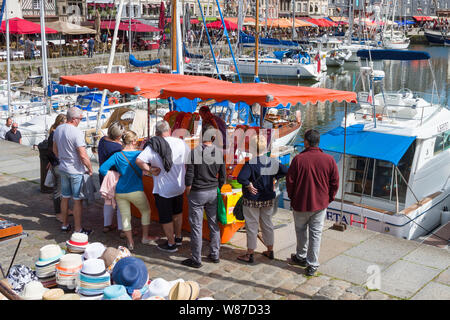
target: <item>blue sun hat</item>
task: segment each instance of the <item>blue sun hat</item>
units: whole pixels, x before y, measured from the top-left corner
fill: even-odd
[[[135,289],[139,290],[144,287],[148,280],[148,272],[147,268],[142,260],[135,257],[125,257],[118,261],[114,267],[113,271],[111,275],[114,284],[123,285],[126,289],[128,294],[131,295]]]
[[[112,285],[110,286],[105,288],[103,294],[103,300],[132,300],[132,299],[127,292],[126,288],[122,285]]]

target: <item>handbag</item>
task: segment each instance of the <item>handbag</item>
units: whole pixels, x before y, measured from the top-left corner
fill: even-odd
[[[51,170],[48,170],[47,173],[44,183],[44,186],[51,188],[55,186],[55,178]]]
[[[243,209],[243,196],[241,196],[238,201],[237,201],[233,210],[233,214],[236,218],[238,220],[244,220]]]
[[[220,189],[218,187],[217,189],[217,216],[219,223],[224,224],[222,225],[227,224],[227,213],[223,200]]]

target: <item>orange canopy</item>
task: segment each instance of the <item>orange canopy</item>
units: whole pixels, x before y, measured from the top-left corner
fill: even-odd
[[[101,90],[106,89],[113,91],[118,91],[123,94],[127,93],[142,96],[146,98],[165,98],[172,97],[177,99],[183,97],[191,99],[198,98],[204,100],[213,99],[219,102],[228,100],[235,103],[241,101],[250,105],[256,103],[266,107],[276,106],[280,103],[284,105],[288,103],[295,104],[299,102],[303,104],[330,101],[339,101],[356,102],[356,93],[352,92],[327,89],[284,85],[267,83],[233,83],[206,77],[171,74],[143,73],[117,73],[115,74],[92,74],[61,77],[61,84],[78,85]]]

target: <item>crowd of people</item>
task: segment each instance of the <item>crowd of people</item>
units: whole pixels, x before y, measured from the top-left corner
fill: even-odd
[[[117,227],[129,250],[133,252],[135,245],[133,237],[139,235],[132,230],[130,203],[140,210],[142,231],[140,239],[142,244],[155,245],[162,251],[173,253],[183,244],[182,226],[183,220],[183,196],[188,196],[188,220],[191,228],[190,239],[191,254],[181,264],[194,268],[202,268],[202,234],[204,214],[209,228],[209,254],[204,258],[213,263],[219,263],[221,236],[217,214],[219,191],[227,180],[223,151],[214,144],[216,128],[207,124],[202,127],[201,143],[191,150],[184,140],[173,136],[168,122],[161,120],[156,123],[155,135],[148,139],[141,150],[136,133],[126,129],[117,121],[108,127],[107,135],[101,138],[98,148],[100,191],[105,202],[103,207],[104,223],[103,233],[116,229],[113,225],[114,215],[117,215]],[[285,177],[287,191],[292,203],[297,239],[297,251],[291,255],[291,263],[306,267],[306,274],[312,275],[317,271],[321,236],[326,210],[338,190],[339,176],[334,158],[322,152],[318,146],[321,137],[316,130],[308,130],[305,134],[305,150],[294,158],[289,168],[281,164],[277,159],[267,156],[267,139],[262,135],[255,135],[251,138],[249,151],[253,158],[244,164],[237,178],[242,187],[242,207],[247,238],[247,252],[236,259],[245,263],[253,263],[259,229],[262,234],[262,240],[267,249],[262,254],[269,259],[274,259],[274,229],[272,218],[276,204],[275,181]],[[68,221],[68,200],[73,199],[74,232],[89,234],[93,231],[83,227],[82,206],[84,177],[93,175],[92,165],[86,152],[86,146],[82,132],[77,127],[82,116],[80,108],[71,107],[65,116],[60,114],[51,128],[48,142],[50,167],[58,181],[53,199],[60,197],[61,229],[64,233],[73,230]],[[159,236],[149,233],[151,215],[149,202],[144,192],[143,175],[153,177],[153,194],[160,224],[166,240],[156,245]]]

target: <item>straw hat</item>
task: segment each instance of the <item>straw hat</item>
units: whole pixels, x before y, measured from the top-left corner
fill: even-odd
[[[43,296],[44,293],[49,290],[43,286],[41,282],[37,281],[32,281],[28,283],[27,283],[24,288],[20,295],[23,299],[28,300],[42,300]]]
[[[64,253],[64,252],[60,247],[59,245],[55,244],[50,244],[42,247],[39,252],[39,258],[36,262],[35,264],[37,268],[52,264],[59,260]]]
[[[142,260],[135,257],[126,257],[119,260],[116,264],[111,275],[114,284],[124,285],[127,290],[128,294],[132,294],[135,289],[140,289],[144,287],[148,280],[148,272],[147,268]]]
[[[169,300],[194,300],[198,298],[199,293],[200,289],[198,283],[194,281],[188,281],[184,282],[179,282],[174,285],[171,289],[169,293]]]
[[[82,264],[82,259],[80,255],[78,254],[69,253],[61,257],[60,261],[57,267],[68,270],[71,269],[76,269],[81,268]]]
[[[154,296],[158,296],[167,298],[169,294],[170,290],[172,286],[169,282],[162,278],[157,278],[153,280],[152,280],[148,287],[148,294],[150,297]]]
[[[70,294],[64,294],[63,296],[59,297],[58,301],[59,300],[80,300],[80,295],[72,293],[68,293]]]
[[[84,261],[81,271],[81,273],[92,276],[101,276],[105,274],[106,272],[104,260],[100,259],[91,259]]]
[[[75,232],[71,236],[70,240],[66,241],[66,246],[68,251],[75,253],[83,253],[85,249],[88,244],[88,237],[87,235],[83,233],[79,233]]]
[[[51,289],[47,291],[43,294],[43,300],[57,300],[64,295],[64,291],[63,290],[59,288],[54,288],[56,289]]]
[[[100,258],[106,249],[106,248],[102,243],[98,242],[94,242],[87,245],[84,252],[82,256],[83,260],[93,259],[97,259]]]
[[[104,290],[103,296],[103,300],[132,300],[132,299],[127,292],[125,286],[121,285],[111,285],[113,286],[106,287]]]
[[[106,248],[106,249],[101,256],[100,259],[104,260],[107,271],[111,273],[112,272],[115,265],[120,259],[131,256],[131,253],[126,247],[120,246],[118,248],[110,247]]]

